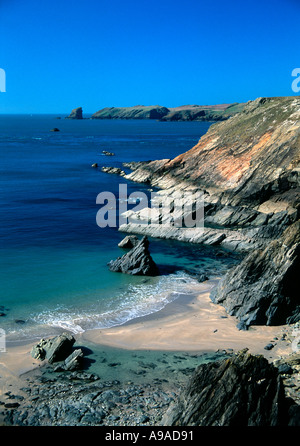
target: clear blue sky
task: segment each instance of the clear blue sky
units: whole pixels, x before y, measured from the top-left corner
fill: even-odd
[[[186,104],[208,104],[242,102],[262,96],[293,96],[291,71],[300,65],[300,43],[299,34],[300,12],[300,0],[213,0],[71,0],[0,0],[0,67],[6,71],[6,93],[0,93],[0,113],[69,113],[72,108],[82,106],[84,113],[92,113],[106,106],[129,106],[138,104],[151,105],[158,104],[171,107]]]

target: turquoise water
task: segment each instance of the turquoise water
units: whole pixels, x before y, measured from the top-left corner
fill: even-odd
[[[117,228],[99,228],[96,223],[96,214],[100,207],[96,203],[96,196],[103,191],[111,191],[117,195],[119,183],[128,185],[128,194],[134,191],[148,192],[147,186],[129,182],[115,175],[109,175],[90,167],[95,161],[100,165],[122,167],[122,162],[167,158],[172,158],[192,147],[208,129],[210,123],[184,122],[130,121],[58,120],[53,116],[11,116],[0,116],[0,238],[1,242],[0,279],[0,325],[12,339],[29,339],[55,333],[57,329],[67,328],[76,333],[89,329],[109,327],[123,323],[135,317],[157,311],[180,294],[190,292],[188,284],[196,285],[196,281],[185,269],[205,269],[216,275],[223,273],[234,258],[220,255],[217,249],[186,245],[172,241],[150,240],[150,250],[163,275],[156,278],[134,277],[108,271],[107,263],[124,253],[117,245],[124,235],[118,232]],[[103,157],[102,150],[114,152],[114,157]],[[54,127],[58,127],[61,132],[49,132]]]

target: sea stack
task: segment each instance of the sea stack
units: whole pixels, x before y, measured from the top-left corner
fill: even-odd
[[[78,107],[78,108],[73,109],[68,117],[64,118],[67,119],[83,119],[82,112],[82,107]]]
[[[149,244],[147,237],[143,237],[140,242],[135,245],[129,252],[118,258],[114,261],[109,262],[108,266],[111,271],[116,272],[120,272],[132,275],[136,275],[155,276],[159,274],[157,266],[153,260],[148,250]]]

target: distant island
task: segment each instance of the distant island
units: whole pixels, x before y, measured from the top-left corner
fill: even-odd
[[[232,103],[230,104],[204,105],[186,105],[170,108],[163,106],[156,105],[152,106],[138,105],[130,107],[108,107],[101,109],[93,114],[89,119],[151,119],[163,121],[222,121],[227,119],[242,111],[247,103]],[[83,119],[81,106],[72,110],[70,114],[66,119]]]

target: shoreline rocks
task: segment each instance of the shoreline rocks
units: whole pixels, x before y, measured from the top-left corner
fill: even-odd
[[[71,335],[66,332],[53,338],[45,340],[46,339],[41,339],[39,343],[32,347],[31,354],[32,357],[41,361],[47,360],[49,364],[60,363],[56,368],[56,370],[76,370],[82,368],[83,362],[83,351],[79,348],[73,351],[73,346],[75,342],[75,338]]]
[[[299,406],[285,398],[282,381],[278,369],[271,364],[262,356],[253,356],[245,350],[229,359],[210,363],[199,366],[190,379],[186,388],[182,391],[177,400],[172,404],[163,417],[162,422],[163,426],[288,426],[300,421],[300,416]]]
[[[127,174],[121,169],[116,167],[104,166],[101,169],[101,171],[106,173],[120,175],[120,176],[124,176]]]
[[[132,353],[138,367],[132,370],[132,375],[117,379],[104,370],[114,368],[118,377],[118,367],[122,376],[124,364],[101,361],[103,365],[100,375],[83,370],[65,370],[46,363],[40,368],[23,375],[19,389],[13,388],[0,396],[0,425],[23,426],[141,426],[227,425],[231,426],[262,425],[266,426],[281,425],[300,426],[299,385],[300,358],[298,352],[270,363],[262,356],[251,355],[245,350],[237,353],[217,352],[199,366],[199,355],[173,353],[172,359],[164,354],[154,363],[143,351]],[[156,375],[151,374],[158,368]],[[193,357],[193,362],[187,362]]]
[[[300,309],[298,283],[298,278],[300,267],[300,220],[286,229],[282,236],[278,239],[273,241],[262,250],[257,250],[245,257],[242,262],[227,273],[219,285],[211,294],[211,298],[215,303],[223,305],[228,313],[235,316],[247,327],[251,325],[280,325],[297,322],[300,318]]]

